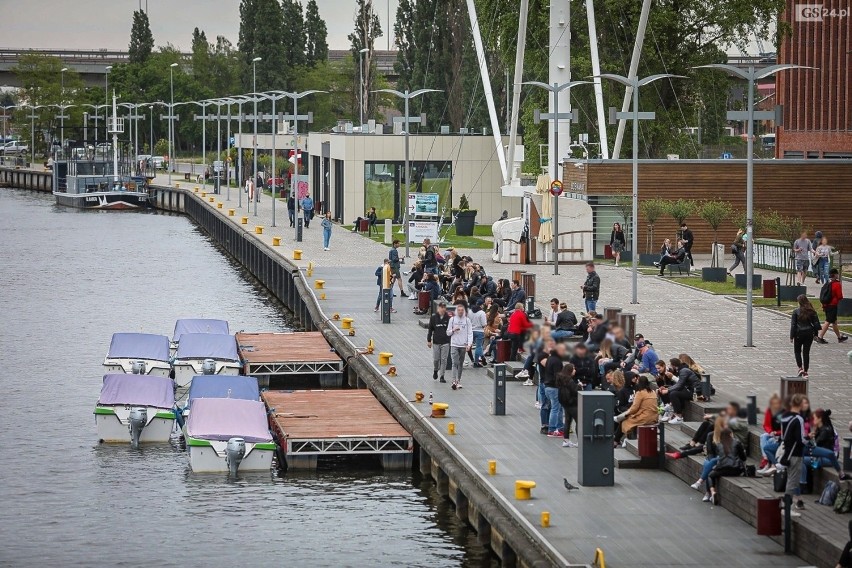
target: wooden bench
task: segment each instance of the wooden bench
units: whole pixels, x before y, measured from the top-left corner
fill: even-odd
[[[673,271],[677,270],[679,275],[683,276],[685,270],[685,275],[689,277],[691,269],[691,262],[687,257],[684,261],[678,264],[671,264],[667,265],[669,276],[673,276]]]

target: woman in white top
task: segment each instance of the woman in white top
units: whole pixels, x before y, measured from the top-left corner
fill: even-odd
[[[814,251],[814,271],[816,274],[816,283],[824,283],[829,281],[829,274],[830,256],[832,251],[832,247],[828,243],[827,237],[823,236],[820,240]]]

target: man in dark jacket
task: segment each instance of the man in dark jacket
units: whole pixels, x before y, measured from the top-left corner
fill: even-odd
[[[661,258],[659,262],[654,264],[660,268],[659,276],[663,276],[665,267],[671,264],[681,264],[684,260],[687,253],[682,240],[678,240],[678,248],[673,252]]]
[[[289,222],[289,225],[291,228],[295,226],[295,218],[296,202],[295,197],[293,192],[291,191],[287,201],[287,206]]]
[[[577,322],[576,315],[568,309],[567,304],[563,302],[559,306],[560,310],[557,314],[555,319],[554,328],[551,332],[551,337],[558,341],[574,335],[576,330]]]
[[[432,349],[433,359],[433,380],[440,379],[440,383],[445,383],[445,377],[446,363],[449,356],[450,348],[450,339],[447,333],[447,328],[450,317],[446,309],[446,303],[442,301],[438,305],[437,312],[431,316],[427,332],[427,347]]]
[[[806,397],[798,392],[790,397],[787,411],[781,416],[782,436],[784,447],[784,452],[779,461],[780,465],[787,468],[787,482],[784,495],[790,495],[795,498],[800,496],[800,482],[803,457],[807,439],[805,433],[804,422],[801,412]],[[799,498],[796,503],[796,509],[804,509],[804,502]],[[791,516],[800,516],[800,513],[791,512]]]
[[[545,395],[550,404],[550,412],[548,424],[548,436],[563,438],[563,425],[560,420],[562,409],[558,396],[558,391],[559,381],[558,376],[562,369],[563,365],[563,359],[566,353],[566,346],[563,344],[557,344],[547,358],[544,371],[543,380],[545,388]]]
[[[692,245],[693,247],[694,237],[693,232],[689,228],[685,222],[681,224],[681,236],[686,255],[686,257],[690,260],[691,266],[694,266],[694,260],[691,253]]]
[[[590,388],[599,386],[598,373],[594,360],[585,344],[581,343],[575,346],[574,353],[569,361],[574,366],[575,372],[575,379],[581,383],[586,388]]]
[[[438,272],[437,261],[434,248],[428,241],[428,238],[424,243],[425,250],[423,258],[423,262],[424,268],[427,273],[437,274]]]
[[[588,262],[586,266],[587,277],[584,283],[581,287],[585,304],[586,312],[590,312],[595,311],[596,305],[600,292],[600,278],[595,270],[595,266],[593,262]]]
[[[526,307],[526,294],[524,289],[520,285],[519,280],[512,280],[511,287],[512,292],[507,303],[506,308],[508,310],[513,310],[518,302],[519,303]]]

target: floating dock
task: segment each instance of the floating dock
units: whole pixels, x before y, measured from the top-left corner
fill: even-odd
[[[289,468],[315,468],[319,457],[374,455],[381,458],[382,464],[386,469],[410,469],[412,465],[413,447],[413,438],[397,421],[369,390],[308,390],[304,391],[269,391],[262,393],[261,397],[270,411],[270,424],[285,455]]]
[[[343,379],[343,362],[320,332],[250,333],[241,332],[236,334],[240,356],[244,362],[244,373],[249,376],[258,377],[262,386],[270,387],[270,382],[275,382],[279,386],[289,386],[298,381],[316,377],[321,387],[341,387]]]

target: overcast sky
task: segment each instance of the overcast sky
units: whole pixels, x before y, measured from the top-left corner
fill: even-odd
[[[8,48],[24,48],[127,49],[133,11],[139,8],[139,0],[0,0],[0,46]],[[205,31],[209,41],[214,41],[217,35],[225,35],[236,47],[239,27],[239,0],[147,0],[148,11],[153,35],[157,45],[172,44],[185,51],[190,48],[192,30],[196,26]],[[346,36],[354,29],[355,0],[317,0],[321,16],[326,20],[329,35],[328,42],[331,49],[346,49],[350,46]],[[387,49],[388,4],[392,22],[395,17],[398,0],[375,0],[374,7],[380,18],[384,36],[376,42],[376,49]],[[147,1],[141,0],[143,9]]]

